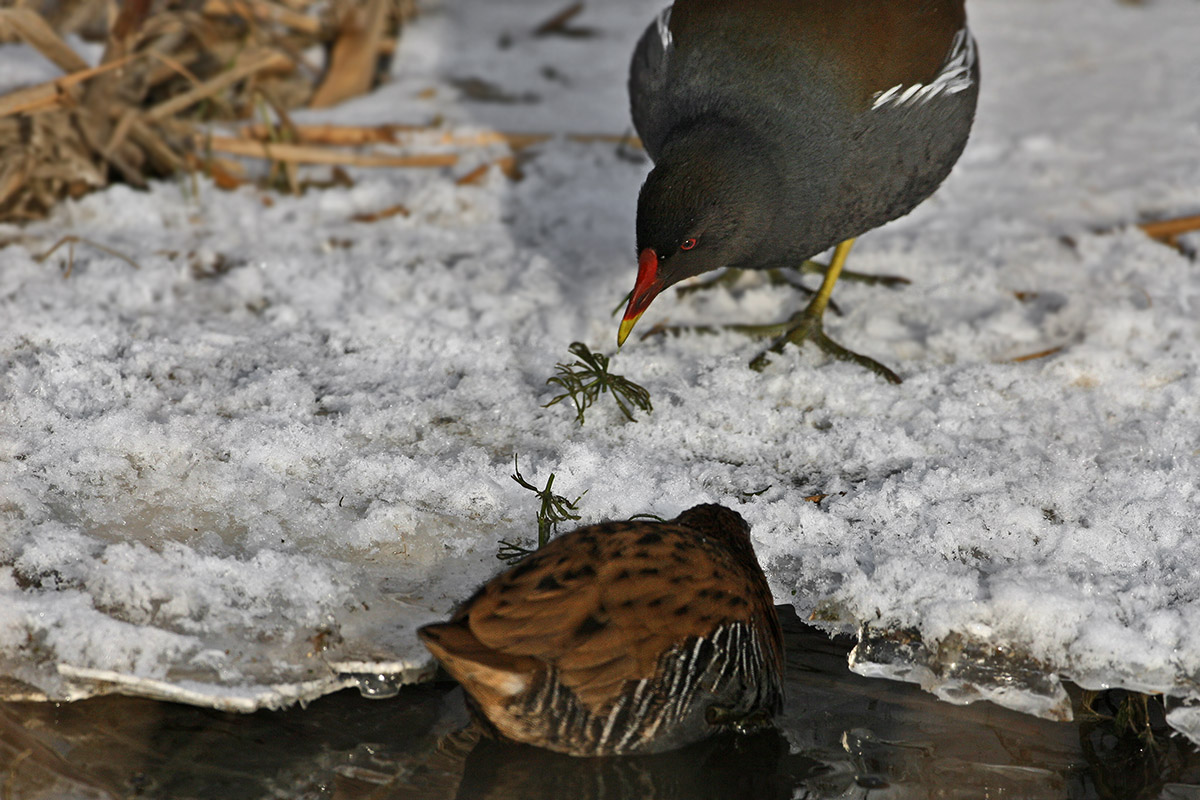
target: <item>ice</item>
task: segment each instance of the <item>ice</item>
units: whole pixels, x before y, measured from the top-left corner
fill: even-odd
[[[857,671],[912,680],[953,703],[986,699],[1054,719],[1068,716],[1061,681],[1167,693],[1173,726],[1199,742],[1200,564],[1200,276],[1193,256],[1147,239],[1132,222],[1200,211],[1200,63],[1194,56],[1200,6],[1187,0],[1131,5],[1091,0],[971,0],[985,77],[978,120],[965,156],[940,192],[912,215],[860,239],[851,268],[913,278],[905,289],[839,284],[833,336],[898,368],[906,382],[896,388],[859,369],[792,347],[758,375],[745,367],[760,345],[730,333],[631,340],[611,367],[650,389],[655,411],[630,425],[605,401],[590,410],[583,428],[545,382],[575,339],[612,354],[616,307],[634,281],[633,204],[647,165],[619,156],[614,146],[552,139],[523,158],[519,183],[493,172],[477,187],[454,180],[497,153],[480,150],[454,171],[355,170],[353,184],[290,197],[246,187],[223,193],[204,180],[157,183],[144,193],[120,186],[61,205],[50,220],[0,232],[0,452],[0,671],[3,696],[72,699],[113,690],[239,710],[303,701],[351,685],[376,694],[431,672],[414,628],[444,615],[497,568],[499,541],[534,537],[537,499],[510,479],[516,455],[525,478],[579,501],[580,524],[650,512],[669,517],[698,502],[725,502],[747,517],[776,595],[828,629],[858,632]],[[404,31],[390,84],[335,111],[298,118],[359,124],[445,120],[447,128],[622,134],[628,127],[623,73],[634,41],[661,3],[623,0],[591,5],[574,21],[592,36],[533,38],[528,32],[560,4],[531,0],[499,4],[445,0]],[[801,295],[748,279],[735,290],[659,299],[640,324],[775,320],[795,310]],[[520,102],[471,100],[472,77]],[[412,213],[365,224],[352,218],[400,203]],[[80,240],[43,262],[34,258],[69,233]],[[0,46],[0,65],[22,61],[25,49]],[[136,267],[88,243],[124,253]]]

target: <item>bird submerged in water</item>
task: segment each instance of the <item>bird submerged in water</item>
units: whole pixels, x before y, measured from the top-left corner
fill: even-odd
[[[597,756],[656,753],[675,749],[725,730],[749,730],[766,724],[782,705],[783,638],[769,588],[754,553],[747,525],[737,513],[720,505],[700,505],[667,522],[611,522],[582,528],[556,538],[480,588],[447,623],[427,625],[418,632],[425,645],[467,692],[474,716],[490,731],[508,739],[578,756]]]
[[[910,212],[941,184],[962,152],[972,124],[978,93],[978,62],[961,0],[678,0],[650,25],[635,49],[629,80],[633,122],[655,165],[640,191],[637,214],[638,275],[617,337],[620,345],[659,292],[684,279],[723,267],[765,270],[796,268],[812,256],[837,246],[820,288],[806,308],[779,326],[729,326],[766,335],[782,334],[767,352],[781,352],[786,342],[812,341],[834,357],[858,363],[897,383],[900,377],[878,362],[845,349],[823,334],[822,317],[853,241],[859,235]],[[765,352],[750,365],[765,366]]]

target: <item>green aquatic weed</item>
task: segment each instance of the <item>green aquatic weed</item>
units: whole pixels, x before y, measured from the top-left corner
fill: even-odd
[[[653,410],[648,390],[622,376],[608,372],[609,358],[603,354],[593,353],[583,342],[573,342],[568,349],[577,359],[572,363],[560,363],[556,365],[557,374],[547,380],[547,384],[558,384],[565,392],[555,397],[542,407],[549,407],[569,398],[575,406],[579,425],[584,424],[586,410],[605,392],[609,392],[628,421],[636,421],[630,406],[648,412]]]
[[[528,555],[546,544],[560,522],[581,519],[580,515],[573,513],[586,491],[572,501],[563,496],[554,494],[552,489],[556,474],[550,474],[544,487],[540,489],[526,480],[519,470],[518,458],[514,453],[514,473],[510,477],[524,488],[533,492],[542,502],[537,514],[538,532],[537,548],[532,549],[525,547],[518,541],[514,542],[501,540],[497,558],[506,561],[513,561]]]

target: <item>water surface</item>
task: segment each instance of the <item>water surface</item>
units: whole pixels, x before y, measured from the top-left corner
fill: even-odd
[[[579,759],[478,739],[461,731],[467,720],[460,690],[448,683],[408,687],[389,700],[369,700],[352,691],[329,696],[302,708],[242,715],[139,699],[108,697],[67,704],[0,703],[0,800],[35,798],[334,798],[341,800],[492,798],[496,800],[710,798],[1200,798],[1200,755],[1185,739],[1169,735],[1154,702],[1147,705],[1118,692],[1090,698],[1075,690],[1077,723],[1050,723],[983,703],[960,708],[939,701],[910,685],[852,675],[845,666],[851,641],[831,640],[781,608],[787,647],[787,703],[777,732],[715,740],[675,753],[642,758]]]

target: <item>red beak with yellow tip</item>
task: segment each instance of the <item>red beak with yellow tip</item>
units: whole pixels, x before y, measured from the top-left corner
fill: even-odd
[[[635,325],[657,295],[661,292],[663,287],[658,279],[659,260],[655,250],[648,247],[642,251],[639,257],[639,269],[634,288],[618,331],[618,347],[622,346]]]

